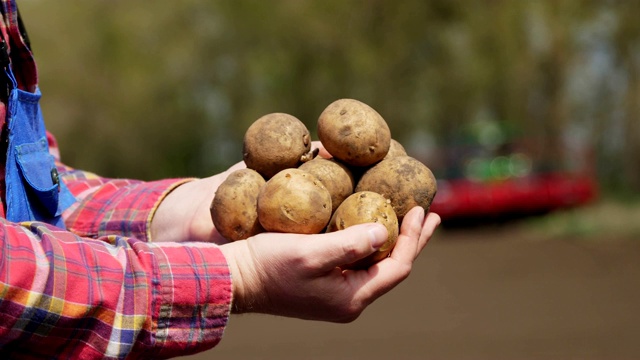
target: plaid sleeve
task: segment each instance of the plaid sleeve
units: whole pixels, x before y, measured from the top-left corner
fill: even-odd
[[[195,353],[215,346],[220,340],[229,317],[231,298],[231,278],[226,261],[216,245],[204,243],[179,244],[175,243],[154,244],[119,236],[110,236],[98,240],[81,238],[74,234],[39,222],[15,224],[0,220],[0,358],[23,359],[62,358],[95,359],[148,358],[166,358]]]
[[[178,186],[194,179],[183,178],[167,179],[149,182],[127,179],[112,179],[99,176],[93,173],[72,168],[60,162],[60,155],[57,141],[51,133],[47,132],[50,152],[56,160],[57,169],[61,179],[75,197],[77,201],[62,214],[66,228],[70,231],[83,237],[97,238],[102,236],[117,235],[131,237],[150,242],[150,223],[160,203],[165,196]]]
[[[147,241],[150,241],[150,224],[154,214],[163,198],[175,188],[192,179],[167,179],[147,182],[127,179],[111,179],[100,177],[88,172],[73,169],[59,165],[60,176],[62,180],[76,198],[76,202],[62,214],[67,229],[81,236],[94,238],[103,236],[114,235],[128,236]]]

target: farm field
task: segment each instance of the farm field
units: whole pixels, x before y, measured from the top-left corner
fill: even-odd
[[[440,229],[418,260],[410,277],[401,285],[369,307],[357,321],[347,325],[309,322],[263,315],[232,316],[224,338],[218,348],[183,359],[412,359],[636,359],[640,357],[640,342],[636,341],[640,328],[640,286],[640,240],[633,220],[637,208],[608,204],[599,204],[585,209],[547,217],[497,225],[459,229]]]

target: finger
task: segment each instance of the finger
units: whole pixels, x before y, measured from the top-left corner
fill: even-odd
[[[313,246],[306,247],[307,251],[314,256],[308,257],[314,267],[323,272],[329,271],[338,267],[350,264],[371,254],[383,245],[386,241],[388,237],[388,233],[386,229],[383,225],[375,223],[368,223],[351,226],[343,230],[314,236],[312,242]]]
[[[430,212],[427,216],[422,226],[420,237],[418,243],[418,248],[417,255],[422,251],[429,241],[433,235],[436,229],[441,223],[441,219],[439,215],[435,213]]]
[[[353,297],[354,301],[368,305],[384,294],[388,292],[409,276],[412,268],[412,262],[405,262],[399,261],[392,257],[389,257],[373,265],[365,271],[352,271],[344,273],[349,283],[353,285],[352,287],[355,291]]]
[[[415,239],[418,240],[422,230],[423,223],[425,219],[425,212],[423,208],[419,206],[415,206],[406,214],[401,225],[400,233]]]
[[[325,148],[323,144],[319,141],[312,141],[312,149],[319,149],[319,151],[318,155],[322,157],[323,158],[328,159],[333,157]]]
[[[241,169],[246,168],[246,163],[245,165],[244,161],[241,161],[233,165],[229,168],[227,170],[228,173],[230,173],[236,170],[237,170]]]
[[[358,284],[354,299],[369,304],[379,297],[388,292],[409,276],[415,259],[423,249],[436,228],[440,222],[440,217],[434,213],[430,213],[424,218],[424,211],[413,208],[404,218],[400,235],[391,256],[373,265],[365,272],[350,272],[345,275],[352,278],[353,283]]]
[[[424,216],[424,209],[418,206],[411,209],[405,216],[401,225],[400,233],[395,246],[391,253],[391,257],[398,261],[411,264],[415,258],[418,251],[418,244],[421,233]]]
[[[367,276],[362,276],[358,279],[363,283],[358,289],[356,296],[362,301],[366,303],[371,303],[376,299],[389,291],[409,276],[415,259],[421,248],[419,248],[419,241],[422,234],[423,223],[425,220],[425,213],[423,208],[417,206],[411,209],[404,217],[396,244],[389,257],[380,261],[369,268],[367,272]],[[355,277],[357,274],[348,274]]]

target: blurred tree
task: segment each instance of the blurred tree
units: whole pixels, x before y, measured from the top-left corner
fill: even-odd
[[[618,60],[627,75],[626,92],[623,100],[624,126],[624,149],[621,158],[622,165],[621,170],[623,182],[622,188],[640,191],[640,24],[634,16],[640,11],[640,3],[634,2],[622,2],[620,5],[618,30],[615,37],[615,46],[619,56]]]
[[[257,118],[269,112],[287,112],[301,119],[315,134],[315,121],[324,107],[338,98],[349,97],[367,102],[386,118],[396,139],[407,145],[410,152],[438,170],[449,168],[452,161],[433,149],[479,141],[478,129],[501,128],[503,132],[493,132],[492,147],[512,137],[523,141],[539,162],[555,168],[573,168],[578,161],[575,142],[594,145],[601,179],[608,187],[640,191],[639,129],[640,65],[638,6],[633,2],[605,2],[573,0],[524,2],[503,0],[472,2],[459,0],[353,1],[281,0],[273,3],[242,0],[155,2],[153,6],[141,1],[69,1],[65,8],[43,1],[34,0],[20,4],[39,63],[45,117],[51,130],[60,138],[64,158],[72,165],[107,175],[150,179],[169,176],[204,176],[221,170],[240,160],[243,132]]]

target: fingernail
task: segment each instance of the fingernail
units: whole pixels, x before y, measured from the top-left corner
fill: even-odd
[[[368,230],[370,239],[371,246],[376,249],[380,248],[386,241],[388,236],[386,229],[381,225],[374,225]]]

